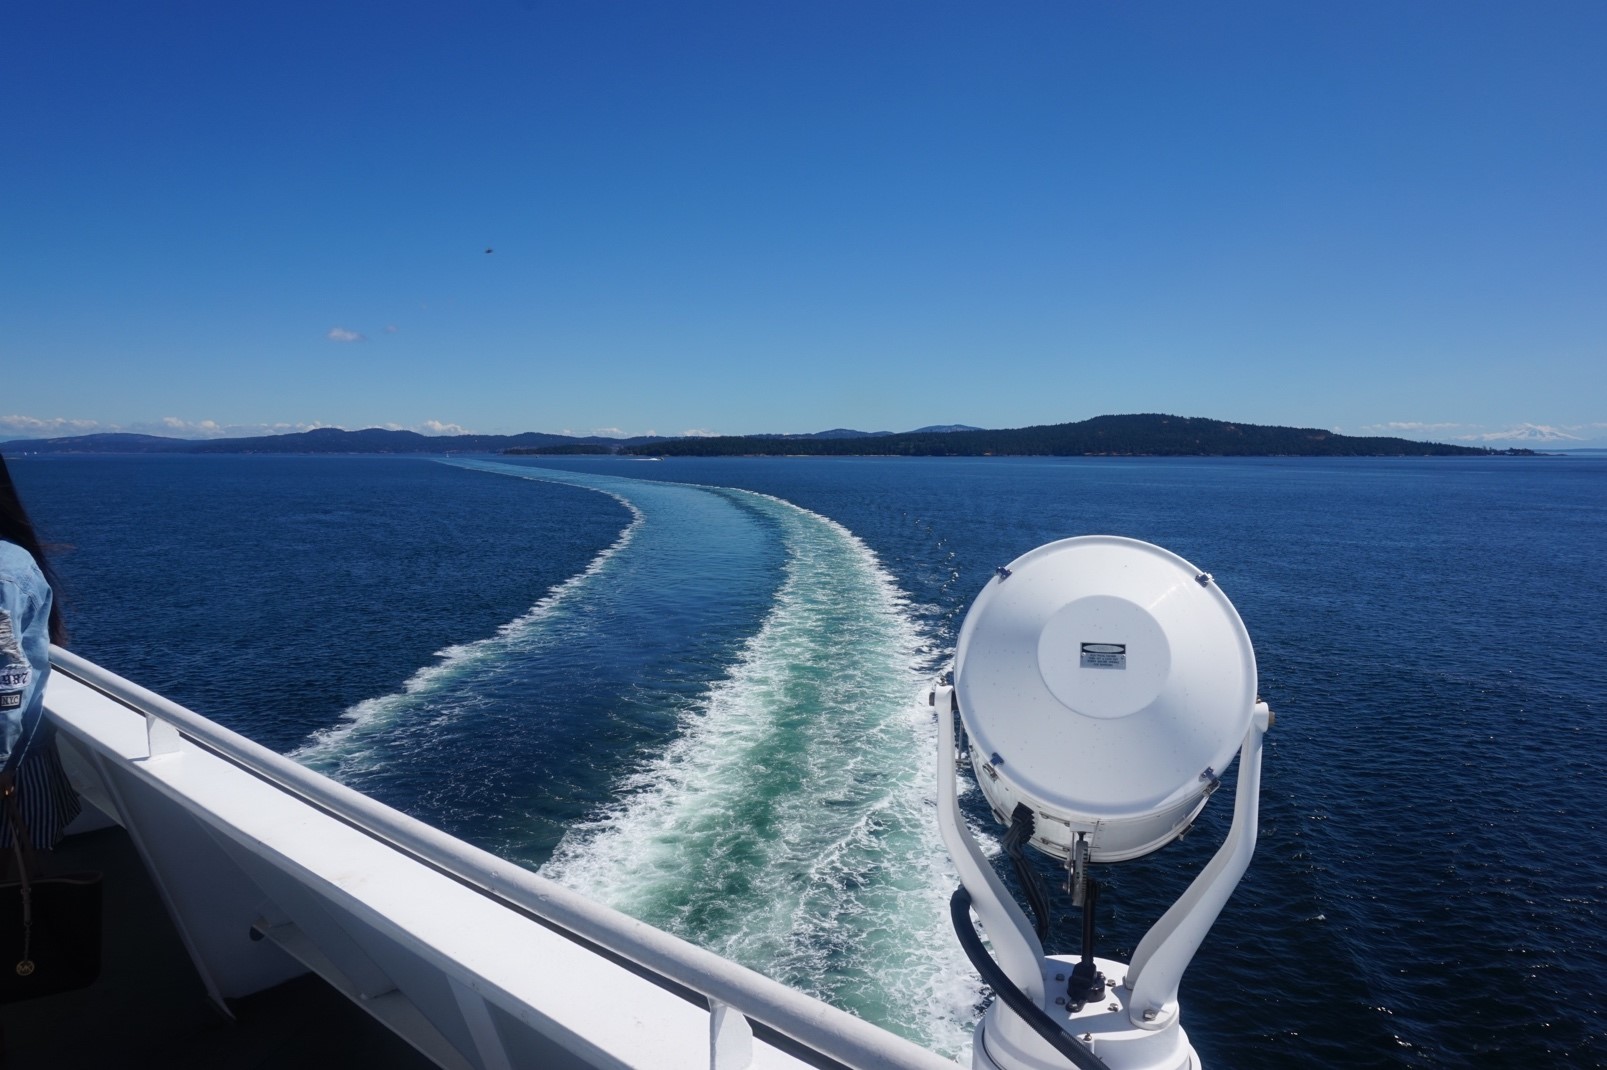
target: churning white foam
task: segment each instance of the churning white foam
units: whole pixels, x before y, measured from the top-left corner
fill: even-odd
[[[911,621],[907,599],[867,545],[837,522],[768,495],[725,490],[756,505],[778,522],[788,551],[785,579],[769,615],[728,673],[685,718],[678,740],[621,784],[622,802],[567,836],[543,872],[585,893],[946,1052],[964,1050],[979,993],[974,974],[949,931],[947,901],[956,879],[934,825],[936,733],[931,711],[917,698],[932,665],[929,643]]]

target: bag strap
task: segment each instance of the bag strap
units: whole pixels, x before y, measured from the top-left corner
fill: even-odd
[[[0,775],[0,794],[3,798],[6,819],[12,830],[13,847],[19,866],[19,878],[26,887],[32,879],[37,879],[39,870],[31,836],[16,799],[16,781],[14,773]]]
[[[37,874],[37,865],[31,838],[17,802],[15,776],[9,773],[0,775],[0,791],[12,830],[13,848],[18,862],[22,912],[23,936],[21,957],[13,967],[18,977],[29,977],[35,972],[36,966],[31,957],[32,916],[32,883]]]

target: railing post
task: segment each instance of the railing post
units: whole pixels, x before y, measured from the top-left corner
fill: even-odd
[[[147,736],[147,759],[157,758],[165,755],[178,753],[181,748],[181,737],[178,728],[170,722],[161,718],[153,713],[147,712],[145,716]]]
[[[745,1016],[733,1008],[710,998],[710,1070],[745,1070],[752,1065],[753,1051],[753,1035],[751,1026]]]

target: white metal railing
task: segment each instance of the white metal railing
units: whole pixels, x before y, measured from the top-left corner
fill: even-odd
[[[284,790],[330,812],[395,849],[422,860],[490,896],[536,916],[553,927],[625,959],[649,974],[704,996],[718,1020],[726,1007],[814,1052],[858,1070],[954,1070],[955,1063],[850,1014],[603,905],[520,866],[475,847],[313,771],[194,712],[60,647],[51,647],[52,665],[59,671],[146,718],[152,753],[171,747],[172,732],[179,733]]]

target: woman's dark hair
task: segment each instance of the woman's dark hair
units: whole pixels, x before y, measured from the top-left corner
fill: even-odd
[[[57,587],[57,581],[32,524],[23,506],[2,455],[0,455],[0,537],[18,545],[30,554],[54,592]],[[50,642],[60,645],[66,642],[66,632],[59,597],[53,597],[49,619]]]

